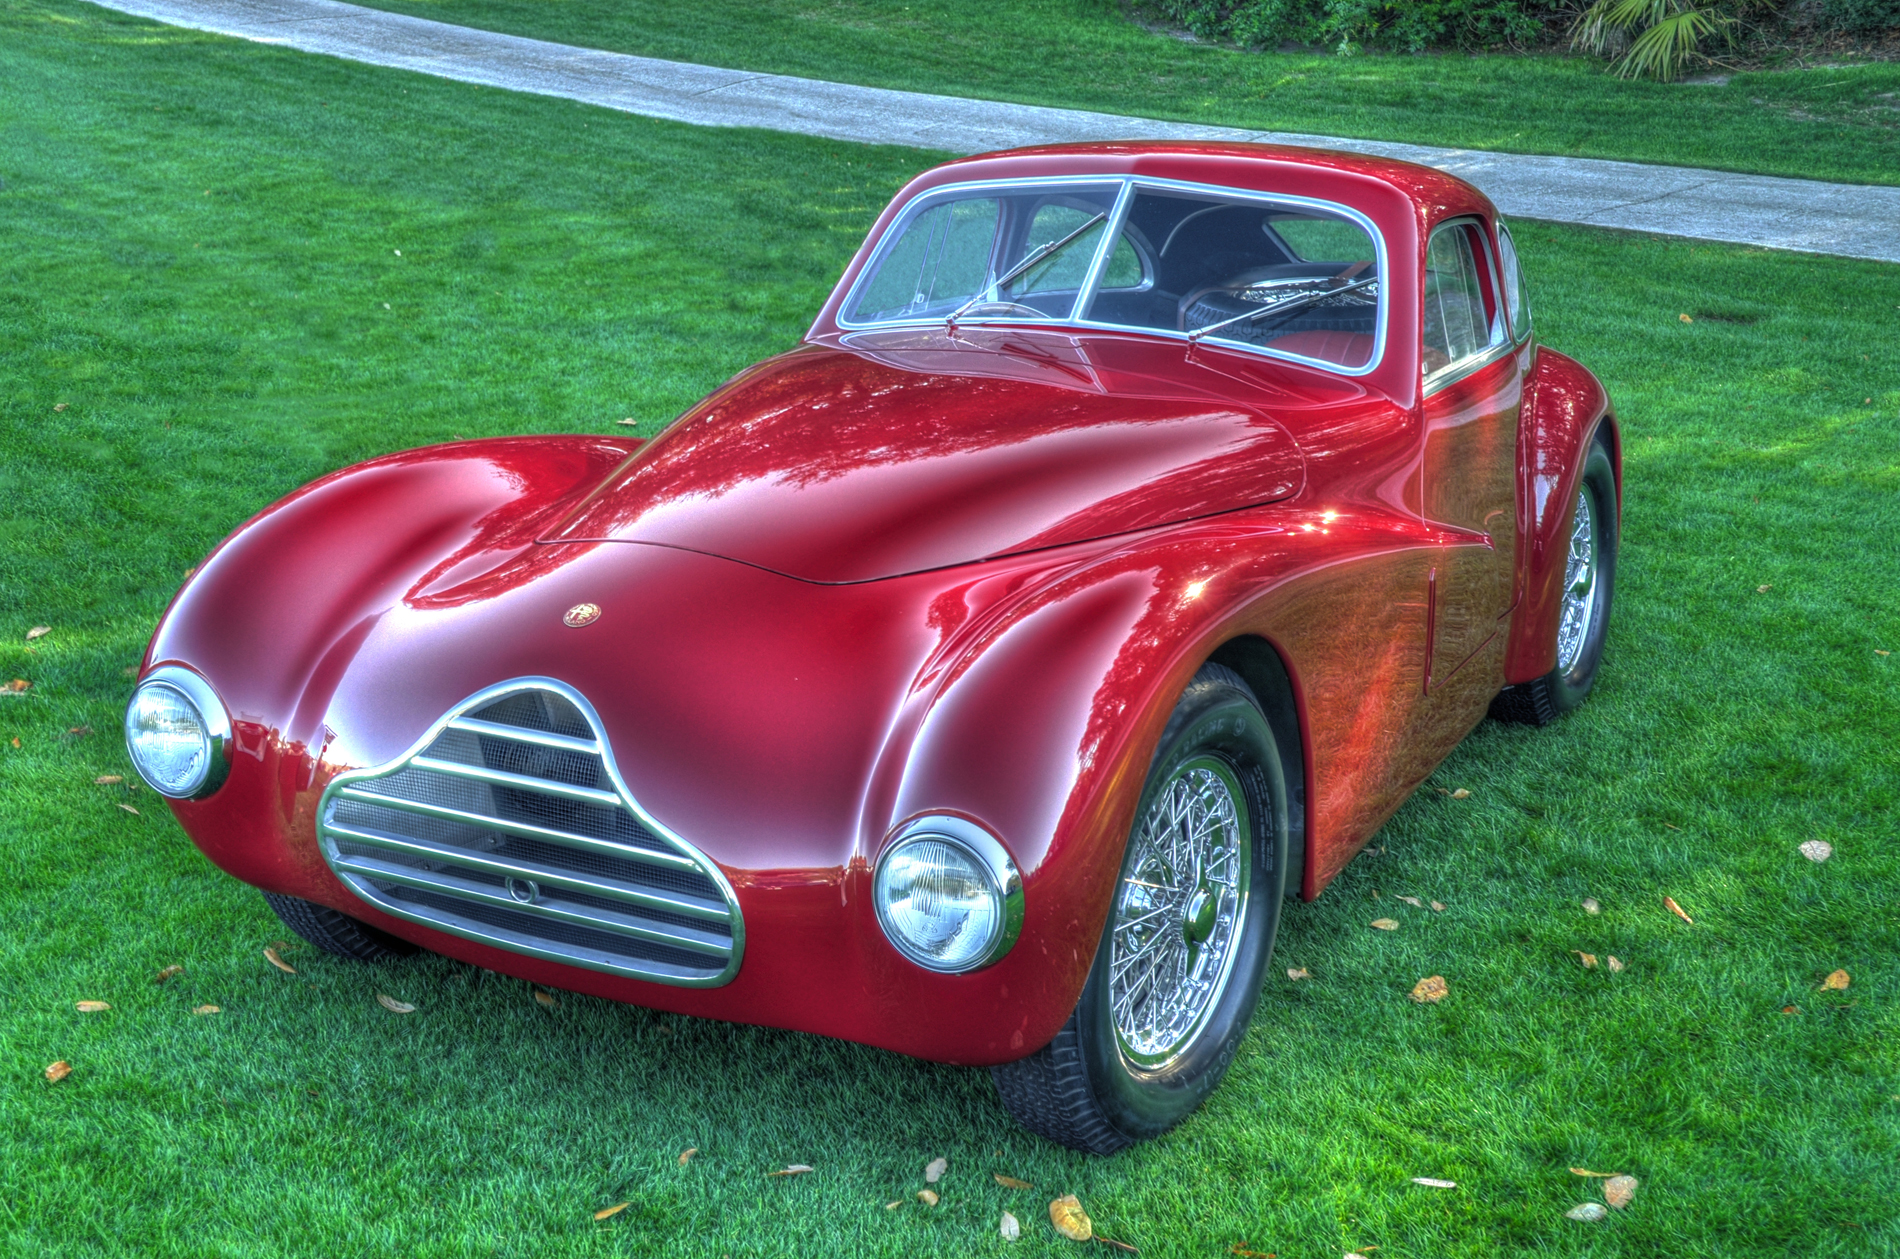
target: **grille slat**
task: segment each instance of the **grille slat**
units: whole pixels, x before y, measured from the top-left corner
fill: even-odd
[[[598,718],[580,695],[561,683],[537,677],[493,686],[452,709],[413,750],[387,765],[345,772],[333,779],[320,808],[319,834],[326,859],[347,887],[387,913],[525,954],[676,985],[708,986],[728,982],[739,968],[744,927],[728,882],[702,853],[643,814],[617,778]]]

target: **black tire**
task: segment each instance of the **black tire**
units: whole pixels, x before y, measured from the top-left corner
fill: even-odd
[[[298,898],[265,892],[264,899],[285,925],[307,942],[333,955],[365,962],[379,962],[416,953],[418,947],[331,908]]]
[[[1601,661],[1612,609],[1619,534],[1615,477],[1604,435],[1591,444],[1578,490],[1590,500],[1596,562],[1596,573],[1587,599],[1593,604],[1580,652],[1567,666],[1561,658],[1550,673],[1526,683],[1506,687],[1492,702],[1489,715],[1498,720],[1543,726],[1582,704],[1594,685]],[[1570,538],[1577,513],[1574,499],[1561,536]]]
[[[1163,793],[1190,764],[1224,763],[1244,796],[1249,844],[1247,888],[1232,921],[1236,924],[1224,979],[1208,999],[1196,1027],[1169,1060],[1151,1069],[1130,1059],[1110,1006],[1112,942],[1136,845],[1132,834],[1107,922],[1077,1008],[1050,1044],[1028,1058],[991,1069],[1005,1107],[1022,1126],[1068,1148],[1105,1155],[1168,1131],[1196,1110],[1222,1079],[1253,1015],[1273,946],[1286,884],[1289,831],[1283,764],[1271,730],[1253,694],[1238,674],[1219,664],[1207,664],[1186,687],[1160,739],[1135,816],[1137,833]]]

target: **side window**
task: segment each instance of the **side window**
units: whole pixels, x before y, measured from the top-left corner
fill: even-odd
[[[1423,369],[1426,376],[1480,355],[1503,338],[1503,320],[1495,318],[1480,261],[1483,245],[1472,224],[1456,224],[1438,229],[1431,239],[1427,252],[1423,331]]]
[[[1513,342],[1521,341],[1531,331],[1531,318],[1527,294],[1524,287],[1521,268],[1511,235],[1503,223],[1498,224],[1498,238],[1501,256],[1500,264],[1502,285],[1504,292]]]
[[[864,321],[892,318],[954,305],[975,292],[987,277],[998,218],[999,203],[991,198],[946,201],[919,214],[906,228],[856,302],[852,317]]]
[[[1010,288],[1017,294],[1069,291],[1079,288],[1092,266],[1102,229],[1098,226],[1075,240],[1071,247],[1034,266]],[[1025,256],[1037,249],[1070,236],[1092,219],[1101,217],[1097,206],[1049,203],[1038,207],[1033,215],[1022,250]]]

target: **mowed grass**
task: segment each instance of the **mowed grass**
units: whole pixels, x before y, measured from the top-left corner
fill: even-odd
[[[1470,798],[1420,793],[1316,904],[1289,907],[1280,955],[1243,1053],[1211,1105],[1172,1135],[1107,1161],[1068,1154],[1012,1127],[984,1075],[802,1035],[676,1018],[565,994],[545,1009],[524,984],[431,958],[366,969],[293,947],[287,976],[260,955],[286,935],[255,892],[211,868],[151,794],[92,782],[129,770],[116,728],[144,639],[185,570],[247,515],[311,477],[374,453],[468,434],[602,430],[631,415],[649,432],[745,363],[793,344],[886,196],[933,155],[670,125],[163,29],[60,0],[6,0],[0,20],[0,675],[33,685],[0,701],[0,1225],[7,1255],[1077,1255],[1047,1224],[1049,1198],[1075,1191],[1103,1230],[1153,1256],[1227,1256],[1235,1246],[1294,1259],[1549,1255],[1892,1254],[1900,1189],[1900,1000],[1895,750],[1900,518],[1900,268],[1520,224],[1542,337],[1601,372],[1624,417],[1629,487],[1618,606],[1601,685],[1585,709],[1546,730],[1481,726],[1433,780]],[[1561,1218],[1597,1191],[1570,1166],[1641,1177],[1634,1206],[1592,1226]],[[950,1159],[939,1208],[914,1202],[926,1161]],[[1452,995],[1422,1008],[1405,993],[1435,973]],[[1571,949],[1625,960],[1625,972],[1583,971]],[[1025,1225],[1013,1248],[995,1230],[1005,1207]],[[1812,837],[1837,849],[1821,866],[1796,853]],[[409,1017],[379,1007],[379,991],[417,1004]]]
[[[1189,41],[1139,24],[1123,0],[908,0],[754,0],[742,5],[684,5],[668,0],[368,0],[372,7],[560,42],[664,58],[901,89],[1252,128],[1530,153],[1611,158],[1850,182],[1900,184],[1900,64],[1880,63],[1736,74],[1725,83],[1660,83],[1619,81],[1596,59],[1544,54],[1333,55],[1327,52],[1258,52]]]

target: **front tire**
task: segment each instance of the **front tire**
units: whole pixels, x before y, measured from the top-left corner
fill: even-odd
[[[331,954],[358,961],[378,962],[413,954],[418,947],[331,908],[298,898],[265,892],[264,899],[285,925],[304,940]]]
[[[1239,675],[1221,665],[1207,664],[1190,681],[1164,730],[1141,797],[1101,942],[1077,1007],[1050,1045],[1028,1058],[991,1069],[1005,1107],[1024,1127],[1069,1148],[1106,1155],[1171,1129],[1198,1108],[1223,1077],[1251,1019],[1271,954],[1287,877],[1288,825],[1284,771],[1274,738],[1256,699]]]
[[[1570,514],[1564,590],[1556,630],[1556,664],[1551,672],[1530,682],[1506,687],[1492,702],[1490,714],[1495,719],[1542,726],[1582,704],[1593,687],[1602,657],[1613,601],[1619,529],[1614,471],[1605,442],[1600,435],[1591,445]]]

